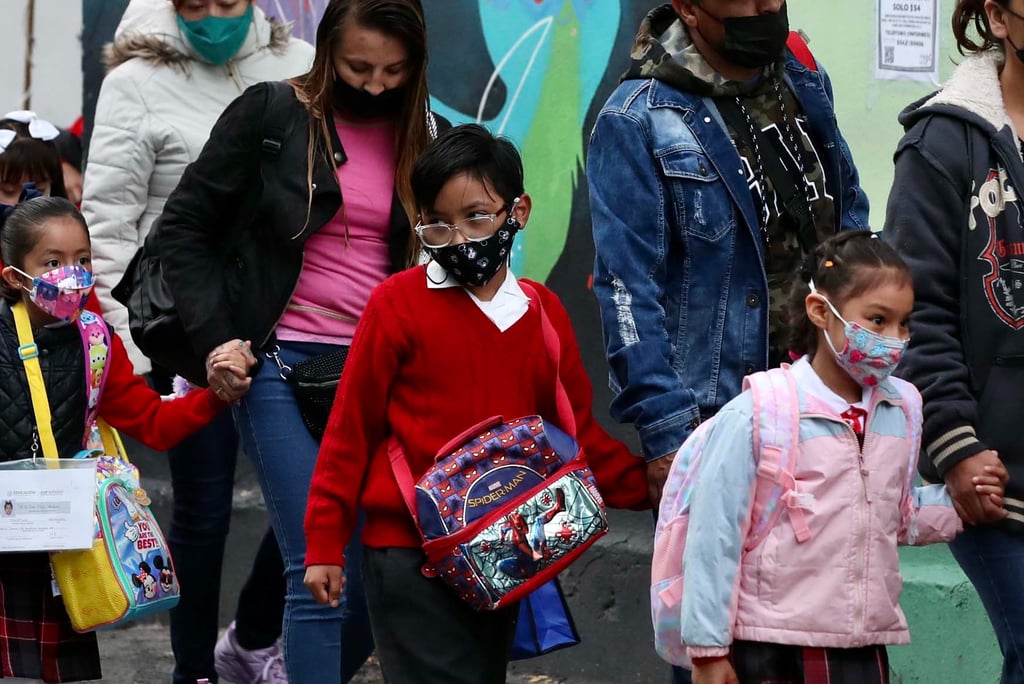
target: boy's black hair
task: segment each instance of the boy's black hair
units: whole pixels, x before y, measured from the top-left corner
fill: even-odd
[[[65,188],[60,153],[55,142],[36,139],[29,134],[28,125],[12,119],[1,119],[0,129],[13,130],[17,136],[0,156],[0,182],[19,185],[24,177],[35,178],[45,177],[50,182],[50,196],[66,197],[67,193]]]
[[[52,219],[63,218],[71,218],[78,222],[88,235],[88,229],[85,219],[72,202],[62,197],[38,197],[20,203],[9,216],[0,230],[0,255],[4,264],[23,269],[24,259],[37,243],[39,232],[45,223]],[[0,296],[14,304],[22,299],[21,290],[10,287],[5,280],[0,279]]]
[[[455,176],[465,174],[492,187],[508,206],[524,192],[524,176],[522,159],[514,144],[506,138],[493,136],[486,128],[477,124],[464,124],[450,129],[437,138],[421,155],[414,166],[411,179],[412,191],[418,207],[423,208],[432,206],[444,185]]]
[[[798,355],[813,354],[817,349],[818,330],[807,316],[805,300],[810,291],[809,282],[813,280],[816,290],[826,296],[838,311],[847,300],[885,283],[894,281],[912,285],[911,275],[907,265],[893,247],[868,230],[845,230],[823,241],[804,261],[799,268],[797,282],[792,289],[786,308],[786,317],[789,322],[789,350]]]

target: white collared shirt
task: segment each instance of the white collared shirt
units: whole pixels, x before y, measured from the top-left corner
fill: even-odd
[[[426,268],[427,288],[435,289],[462,288],[488,319],[492,321],[501,332],[508,330],[527,313],[530,300],[521,288],[514,274],[507,268],[505,278],[501,286],[490,301],[482,301],[457,281],[442,267],[435,261],[430,261]]]
[[[790,367],[797,385],[828,405],[837,415],[841,415],[852,406],[867,411],[870,405],[873,389],[865,386],[862,391],[862,397],[860,401],[851,404],[828,387],[821,379],[811,364],[809,356],[804,356]]]

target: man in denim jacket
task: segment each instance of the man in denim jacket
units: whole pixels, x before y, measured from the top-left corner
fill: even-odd
[[[599,114],[590,142],[587,165],[596,252],[594,287],[599,298],[613,389],[612,416],[636,426],[647,462],[652,501],[657,502],[674,454],[693,429],[740,392],[743,377],[789,359],[782,307],[804,254],[823,238],[843,228],[868,228],[868,204],[847,146],[837,127],[830,81],[800,38],[789,38],[796,55],[786,47],[789,30],[785,0],[677,0],[654,9],[641,24],[631,56],[632,65]],[[788,191],[772,178],[788,177]]]

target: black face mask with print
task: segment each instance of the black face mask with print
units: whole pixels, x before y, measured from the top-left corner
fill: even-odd
[[[516,233],[521,229],[521,224],[509,214],[507,219],[489,239],[478,241],[467,241],[438,248],[427,248],[427,253],[458,282],[465,287],[480,287],[487,284],[508,260]]]
[[[390,88],[375,95],[360,88],[355,88],[340,78],[335,78],[332,89],[332,103],[336,110],[340,110],[360,118],[383,118],[396,116],[401,113],[407,90],[403,87]]]

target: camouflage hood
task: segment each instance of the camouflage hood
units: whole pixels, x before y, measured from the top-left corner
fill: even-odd
[[[631,53],[631,66],[620,80],[653,78],[683,92],[712,97],[749,95],[764,82],[762,78],[752,83],[748,82],[729,81],[710,66],[695,46],[686,27],[671,4],[664,4],[651,11],[643,20],[639,28]],[[784,62],[780,61],[777,65],[766,67],[764,75],[769,77],[780,69]]]

